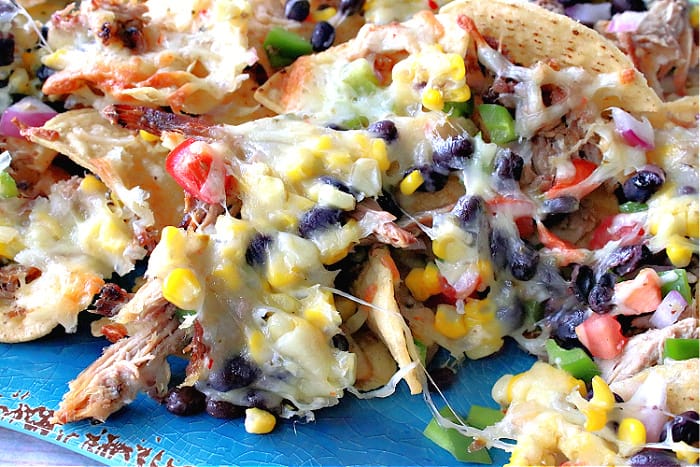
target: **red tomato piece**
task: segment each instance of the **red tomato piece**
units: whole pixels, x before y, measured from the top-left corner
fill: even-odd
[[[590,352],[595,357],[605,359],[611,359],[620,354],[626,344],[627,339],[622,333],[620,324],[614,316],[607,314],[598,314],[594,313],[574,329],[581,342]]]
[[[563,195],[567,188],[578,186],[591,175],[598,166],[593,162],[583,159],[577,159],[579,158],[571,160],[575,170],[573,176],[562,179],[556,179],[554,185],[544,194],[548,198],[552,198]],[[582,197],[581,194],[584,196],[597,187],[599,183],[591,185],[584,190],[585,194],[581,193],[577,193],[579,199]]]
[[[219,203],[225,200],[227,179],[223,159],[212,146],[205,142],[191,138],[184,141],[172,150],[166,158],[166,170],[187,193],[205,202],[212,204]]]
[[[637,213],[628,214],[624,213],[605,217],[599,224],[593,232],[589,244],[589,248],[593,250],[603,248],[608,242],[613,241],[622,240],[621,246],[637,243],[644,234],[643,226]]]

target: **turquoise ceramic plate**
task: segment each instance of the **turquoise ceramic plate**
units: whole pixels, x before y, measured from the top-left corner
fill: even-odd
[[[241,420],[223,421],[206,416],[176,417],[147,397],[142,396],[101,424],[87,421],[63,426],[52,426],[49,421],[71,379],[99,355],[106,341],[92,338],[86,332],[85,322],[77,335],[66,335],[58,332],[33,343],[0,346],[0,425],[37,436],[110,465],[451,465],[458,464],[451,455],[423,437],[422,432],[431,416],[420,395],[411,397],[403,386],[390,398],[361,401],[348,394],[339,406],[319,411],[315,422],[305,424],[282,421],[272,434],[261,436],[246,434]],[[510,342],[497,356],[464,364],[457,382],[446,392],[453,406],[466,414],[470,404],[495,406],[489,395],[491,387],[501,374],[522,371],[530,366],[532,358],[522,353]],[[494,465],[503,465],[509,456],[501,450],[491,450]]]

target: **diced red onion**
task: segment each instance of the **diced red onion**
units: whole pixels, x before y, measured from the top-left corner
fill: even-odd
[[[667,410],[667,384],[664,378],[657,371],[650,371],[647,377],[637,389],[630,399],[623,406],[623,416],[626,417],[630,416],[636,418],[642,422],[646,429],[648,442],[655,442],[659,440],[659,437],[664,425],[668,419]]]
[[[612,19],[607,26],[607,32],[615,33],[628,32],[635,32],[646,15],[646,12],[630,11],[626,11],[613,16]]]
[[[14,137],[22,137],[18,127],[11,121],[15,118],[24,125],[31,127],[36,127],[41,126],[47,121],[55,116],[58,113],[50,107],[34,97],[29,96],[22,99],[5,110],[0,117],[0,135]]]
[[[650,323],[653,327],[661,329],[669,326],[675,323],[678,319],[681,313],[685,310],[687,303],[681,293],[675,290],[671,290],[664,298],[650,318]]]
[[[649,150],[654,149],[654,131],[649,121],[645,118],[641,121],[636,119],[631,115],[625,111],[616,107],[612,107],[612,117],[615,124],[616,130],[629,146],[641,148],[645,150]]]
[[[578,3],[564,9],[566,14],[566,15],[584,24],[591,25],[595,24],[598,20],[607,20],[611,18],[611,4],[607,2],[602,3]]]

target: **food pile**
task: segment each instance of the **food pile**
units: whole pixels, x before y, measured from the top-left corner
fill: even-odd
[[[469,441],[457,456],[491,446],[511,451],[511,465],[696,463],[698,459],[698,60],[697,4],[668,0],[627,9],[614,2],[606,18],[584,25],[565,16],[576,4],[522,2],[342,0],[338,2],[238,0],[34,2],[0,1],[0,341],[9,343],[40,339],[58,325],[74,333],[80,312],[97,315],[91,330],[111,343],[99,358],[72,381],[53,421],[104,420],[144,391],[178,416],[205,411],[215,418],[244,418],[248,433],[270,433],[280,418],[313,421],[318,409],[338,404],[342,397],[389,397],[400,384],[423,396],[436,418],[425,434],[440,444],[440,430],[455,429]],[[432,399],[465,359],[485,359],[501,350],[507,338],[540,360],[524,373],[502,376],[491,394],[502,409],[471,425]],[[167,357],[187,357],[185,381],[172,381]]]

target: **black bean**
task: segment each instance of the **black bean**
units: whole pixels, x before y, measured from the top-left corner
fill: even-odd
[[[675,455],[671,452],[659,449],[645,448],[640,451],[629,458],[629,465],[635,467],[680,467],[681,464],[678,461]]]
[[[341,0],[338,9],[341,14],[348,16],[353,15],[361,11],[365,4],[365,0]]]
[[[572,288],[575,295],[582,303],[587,303],[590,292],[595,283],[595,277],[592,268],[586,265],[576,264],[573,268],[571,280]]]
[[[621,13],[627,11],[646,11],[647,7],[644,0],[611,0],[611,13],[614,14]]]
[[[455,205],[452,212],[461,222],[464,225],[469,224],[478,219],[478,217],[484,212],[484,199],[477,195],[472,196],[466,195],[460,198]]]
[[[430,369],[429,373],[434,383],[429,385],[430,392],[436,392],[436,386],[442,391],[448,388],[453,384],[456,379],[456,373],[449,368],[445,367],[437,367],[439,368]]]
[[[624,399],[618,394],[613,392],[614,399],[616,403],[624,403]],[[585,399],[589,401],[591,400],[594,394],[592,389],[589,389],[586,394]]]
[[[245,257],[248,264],[252,266],[261,265],[265,263],[265,260],[268,249],[272,242],[272,238],[269,236],[258,232],[252,239],[246,250]]]
[[[678,442],[682,441],[690,445],[698,442],[700,438],[699,426],[699,416],[698,412],[692,410],[681,413],[665,424],[660,437],[661,442],[665,441],[667,436],[667,432],[670,428],[673,442]]]
[[[467,133],[456,136],[439,141],[434,149],[433,160],[437,166],[446,169],[458,169],[463,168],[466,160],[471,158],[473,154],[473,145]]]
[[[500,179],[507,180],[520,180],[524,164],[524,159],[509,149],[505,148],[499,150],[494,161],[494,172]]]
[[[174,414],[183,416],[196,414],[202,412],[205,408],[205,397],[203,393],[191,386],[174,387],[168,391],[165,399],[166,409],[170,412]]]
[[[383,120],[372,123],[368,128],[368,131],[374,135],[385,140],[388,144],[398,139],[398,131],[396,126],[394,122],[390,120]]]
[[[564,196],[560,197],[548,199],[543,202],[542,209],[545,214],[565,214],[574,212],[579,209],[579,200],[574,196]]]
[[[349,349],[349,344],[348,340],[344,335],[339,333],[339,334],[334,335],[332,338],[332,345],[336,348],[341,351],[348,351]]]
[[[507,306],[499,307],[496,312],[496,316],[504,333],[509,333],[519,328],[523,324],[525,316],[524,308],[521,302],[517,298]]]
[[[535,275],[539,261],[539,254],[535,249],[525,242],[519,239],[511,245],[508,261],[510,271],[514,278],[524,281],[530,280]]]
[[[641,170],[624,182],[622,186],[623,194],[627,201],[645,202],[657,191],[664,181],[663,177],[655,171],[647,170]]]
[[[423,178],[423,183],[418,187],[417,191],[426,192],[433,192],[440,191],[447,184],[448,175],[438,167],[432,167],[425,165],[427,166],[416,167],[408,171],[407,174],[415,170],[419,170]]]
[[[298,229],[299,235],[304,238],[308,238],[316,231],[321,230],[340,223],[343,215],[343,211],[339,209],[323,206],[315,206],[315,207],[303,214],[299,222]]]
[[[37,70],[36,73],[36,77],[42,82],[43,82],[50,76],[56,72],[57,71],[53,69],[46,66],[42,64]]]
[[[310,11],[310,4],[308,0],[287,0],[285,7],[285,14],[286,18],[292,20],[301,22],[305,20],[308,16]]]
[[[650,250],[644,244],[637,244],[635,245],[628,245],[616,248],[611,254],[609,267],[617,274],[623,276],[646,264],[652,256]]]
[[[612,300],[614,292],[615,276],[610,273],[604,273],[598,280],[589,293],[588,300],[589,307],[595,312],[600,314],[608,312],[612,309]]]
[[[225,392],[231,390],[247,386],[253,382],[259,375],[259,370],[256,365],[245,358],[241,356],[237,356],[227,361],[219,368],[209,373],[208,381],[210,386],[219,391]]]
[[[10,34],[6,37],[0,37],[0,66],[4,66],[12,64],[14,60],[14,55],[15,43],[14,36]]]
[[[392,195],[386,191],[382,189],[382,194],[376,198],[377,202],[383,210],[388,212],[399,218],[403,217],[403,212]]]
[[[331,24],[325,21],[319,21],[314,27],[310,41],[314,52],[320,52],[325,50],[332,46],[334,42],[336,34],[335,29]]]
[[[342,192],[354,195],[350,187],[341,181],[336,178],[329,176],[322,176],[318,178],[322,183],[330,185]]]
[[[574,329],[586,319],[586,311],[582,308],[575,308],[573,309],[563,309],[554,315],[552,322],[552,337],[561,348],[569,349],[582,346]]]
[[[226,401],[207,398],[205,411],[212,417],[222,419],[230,419],[241,418],[245,416],[245,408]]]
[[[268,407],[267,401],[265,396],[261,391],[250,390],[246,395],[246,403],[248,407],[253,407],[261,409],[267,409]]]
[[[505,268],[510,242],[508,235],[499,229],[493,229],[490,234],[490,249],[491,257],[495,266],[500,269]]]

